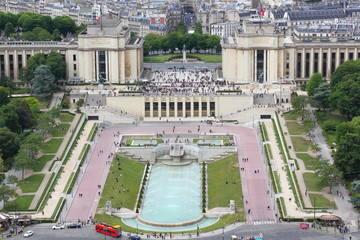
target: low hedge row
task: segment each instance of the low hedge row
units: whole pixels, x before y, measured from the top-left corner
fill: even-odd
[[[85,120],[79,130],[69,150],[63,162],[63,165],[66,165],[67,162],[70,158],[74,149],[76,146],[82,132],[86,123],[87,123],[87,120]]]

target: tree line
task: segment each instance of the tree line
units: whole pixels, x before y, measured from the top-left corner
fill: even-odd
[[[175,32],[173,32],[163,36],[155,34],[148,34],[143,38],[145,39],[144,46],[144,54],[148,56],[150,52],[157,51],[169,51],[173,52],[177,49],[181,50],[185,44],[186,49],[191,51],[193,50],[197,51],[202,50],[213,50],[213,49],[217,52],[221,52],[221,48],[220,39],[218,36],[202,34],[201,25],[198,23],[196,24],[194,33],[190,34],[186,33],[186,28],[184,22],[180,22]]]
[[[79,26],[76,25],[75,21],[68,16],[60,16],[53,18],[49,16],[44,16],[36,13],[26,12],[16,14],[0,12],[0,31],[8,38],[16,40],[39,41],[59,41],[65,36],[72,34],[76,35],[87,27],[83,24]]]
[[[342,64],[336,69],[332,75],[330,83],[326,82],[320,73],[314,73],[306,85],[306,89],[308,96],[300,96],[293,100],[293,106],[295,102],[297,110],[305,109],[299,106],[304,106],[308,103],[318,108],[319,113],[329,111],[337,110],[349,121],[345,122],[341,122],[333,120],[326,120],[323,124],[323,130],[326,134],[331,132],[335,137],[336,146],[330,143],[336,150],[333,149],[334,165],[326,164],[327,160],[321,160],[318,169],[319,172],[323,171],[325,173],[319,174],[328,182],[327,186],[331,186],[348,181],[353,181],[350,191],[354,193],[360,193],[360,183],[359,179],[360,169],[360,79],[360,59],[347,61]],[[351,200],[356,207],[360,208],[360,197],[352,197]]]

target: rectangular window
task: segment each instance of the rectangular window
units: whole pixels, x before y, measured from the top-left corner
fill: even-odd
[[[335,71],[336,63],[336,53],[331,53],[331,74]]]
[[[183,115],[183,103],[181,102],[177,102],[178,114],[177,112],[178,117],[182,117]]]
[[[76,71],[77,69],[76,64],[73,64],[73,70]]]
[[[191,103],[190,102],[186,102],[185,109],[186,107],[185,111],[186,109],[186,116],[189,117],[191,116]]]
[[[22,54],[18,55],[18,70],[20,70],[23,66],[22,59],[22,55],[20,55]]]
[[[161,115],[162,117],[166,117],[166,113],[167,107],[166,108],[167,103],[165,102],[161,102]]]
[[[310,75],[310,53],[306,53],[305,56],[305,76],[307,79]]]
[[[354,54],[355,53],[351,52],[349,54],[349,60],[353,60],[354,58]]]
[[[145,102],[145,117],[150,117],[150,111],[151,103],[149,102]]]
[[[315,73],[319,72],[318,67],[318,61],[319,59],[318,58],[319,54],[318,53],[314,53],[314,73]]]
[[[345,59],[345,54],[346,53],[342,52],[340,54],[340,64],[344,63]]]
[[[0,55],[0,68],[1,76],[4,76],[5,74],[5,66],[4,59],[4,55]]]
[[[210,116],[215,116],[215,102],[210,102]]]
[[[76,55],[74,53],[73,57],[73,61],[76,61]]]
[[[31,56],[30,54],[27,54],[26,57],[27,61]]]
[[[170,102],[169,105],[169,115],[170,117],[174,117],[175,116],[174,112],[175,114],[175,109],[174,105],[175,107],[174,102]]]
[[[10,71],[10,78],[14,79],[14,60],[13,55],[9,55],[9,59]]]
[[[256,63],[257,63],[256,68],[256,72],[257,80],[259,83],[263,83],[264,81],[264,50],[257,50]]]
[[[202,102],[201,111],[202,109],[202,115],[203,117],[207,117],[207,102]]]
[[[322,66],[322,76],[325,77],[326,77],[327,73],[327,53],[323,53]]]
[[[159,116],[158,113],[158,102],[153,102],[153,117],[158,117]]]
[[[195,102],[193,103],[194,105],[194,116],[199,116],[199,102]]]
[[[102,79],[104,80],[107,79],[106,72],[106,55],[105,51],[98,51],[98,68],[99,74],[98,78],[99,80]]]
[[[301,53],[297,53],[297,72],[296,76],[299,78],[301,78],[301,73],[302,55]]]

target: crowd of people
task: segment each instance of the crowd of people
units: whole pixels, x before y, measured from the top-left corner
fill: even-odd
[[[146,94],[173,95],[180,94],[184,95],[188,94],[190,95],[197,94],[208,95],[216,93],[216,91],[221,90],[224,86],[222,81],[216,80],[213,76],[213,72],[209,70],[205,69],[191,71],[187,71],[183,69],[174,68],[169,71],[157,70],[152,73],[149,79],[144,80],[138,90],[142,91]]]

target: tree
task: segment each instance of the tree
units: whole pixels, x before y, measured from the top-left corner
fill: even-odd
[[[316,153],[316,157],[317,156],[319,151],[321,151],[321,149],[317,143],[315,143],[311,145],[310,148],[310,149]]]
[[[27,101],[33,116],[35,117],[40,111],[40,104],[39,100],[34,97],[26,97],[25,100]]]
[[[22,145],[18,153],[15,158],[14,167],[15,170],[21,170],[22,172],[22,178],[24,177],[24,173],[25,169],[30,167],[36,164],[36,155],[37,155],[39,151],[39,147],[37,145],[29,143]]]
[[[314,172],[320,177],[320,181],[324,186],[328,186],[330,189],[330,194],[331,192],[332,186],[338,185],[343,183],[343,176],[342,172],[338,170],[336,166],[329,163],[328,160],[319,160],[320,163]]]
[[[58,16],[53,19],[54,29],[58,29],[59,31],[62,35],[66,35],[68,33],[76,33],[74,32],[78,29],[77,28],[75,21],[68,16]]]
[[[308,83],[307,82],[307,87],[306,89],[309,97],[313,96],[315,92],[315,90],[320,84],[324,82],[324,80],[322,74],[318,73],[314,73],[311,77]]]
[[[51,95],[51,93],[55,91],[57,87],[56,85],[56,81],[55,77],[51,71],[51,67],[44,65],[39,65],[41,66],[37,67],[34,73],[34,77],[31,81],[32,88],[32,92],[36,95],[41,96],[46,96]]]
[[[295,111],[300,112],[301,116],[302,116],[302,120],[304,119],[307,111],[305,109],[307,102],[308,104],[308,100],[307,96],[306,96],[301,95],[294,98],[293,99],[291,103]]]
[[[360,79],[356,81],[349,79],[351,80],[346,80],[338,83],[333,89],[330,94],[329,100],[332,107],[338,109],[339,109],[340,113],[347,116],[348,120],[351,120],[354,116],[358,116],[360,113]],[[357,76],[360,77],[360,74]]]
[[[350,201],[356,208],[360,208],[360,197],[358,196],[360,192],[360,180],[356,180],[351,183],[351,192],[353,193]],[[355,194],[355,198],[354,196]]]
[[[330,105],[329,99],[330,93],[330,84],[326,82],[323,82],[315,89],[312,98],[315,107],[316,106],[319,110],[322,108],[324,112]]]
[[[61,79],[64,79],[66,74],[66,63],[64,60],[64,59],[60,53],[52,51],[52,52],[49,53],[46,58],[46,65],[50,67],[52,73],[55,77],[56,82]]]
[[[12,80],[10,77],[4,75],[0,77],[0,86],[7,88],[11,88],[13,87]]]
[[[45,112],[41,114],[38,119],[38,123],[37,127],[39,128],[43,135],[43,137],[45,137],[49,131],[53,128],[53,126],[55,123],[54,118],[47,112]]]
[[[184,22],[182,21],[180,21],[176,29],[176,32],[183,35],[186,34],[187,30],[186,32],[186,27]]]
[[[307,134],[310,135],[311,131],[315,128],[315,121],[310,119],[306,119],[302,120],[302,125],[304,128]]]
[[[53,33],[52,37],[54,41],[61,41],[62,40],[60,31],[57,29],[55,29]]]
[[[3,172],[5,169],[4,160],[0,154],[0,172]]]
[[[15,112],[17,113],[19,121],[20,127],[21,125],[22,130],[27,129],[29,129],[35,126],[36,122],[36,120],[32,113],[32,112],[28,103],[25,99],[14,99],[14,101],[12,101],[12,105],[15,107]]]
[[[0,201],[4,201],[4,206],[6,203],[9,199],[17,196],[15,189],[12,188],[6,185],[2,185],[1,187],[0,185]]]
[[[335,163],[336,165],[346,176],[357,175],[360,173],[360,135],[356,133],[348,133],[344,135],[346,136],[341,137],[339,142],[337,142],[337,151],[335,155]]]
[[[17,154],[20,147],[20,141],[17,135],[9,130],[8,128],[0,128],[0,154],[4,159],[6,164],[6,160],[16,155]]]
[[[201,23],[197,23],[196,22],[195,27],[194,33],[197,34],[203,34]]]
[[[6,36],[8,37],[12,34],[15,33],[15,29],[12,23],[10,22],[8,22],[5,27],[5,30],[4,31]]]
[[[21,127],[19,123],[19,118],[15,110],[15,108],[13,105],[9,104],[0,107],[0,127],[5,127],[9,128],[12,132],[16,133],[20,133],[21,131]]]
[[[22,68],[22,80],[26,83],[30,83],[31,81],[34,77],[34,73],[37,67],[41,65],[45,65],[46,62],[45,55],[44,53],[39,53],[30,57],[27,61],[27,66],[24,68]]]
[[[0,107],[9,103],[10,101],[10,96],[9,98],[10,93],[9,89],[4,87],[1,87],[0,85]]]
[[[44,138],[41,133],[37,132],[33,132],[27,136],[23,141],[22,143],[25,144],[34,144],[40,147],[44,140]]]
[[[354,61],[353,60],[347,61],[338,66],[334,72],[331,77],[331,86],[332,88],[336,86],[337,84],[341,82],[349,75],[360,72],[360,59],[358,59]]]
[[[18,178],[14,175],[9,175],[7,178],[7,183],[9,184],[13,184],[13,188],[14,188],[16,183],[18,183]]]

